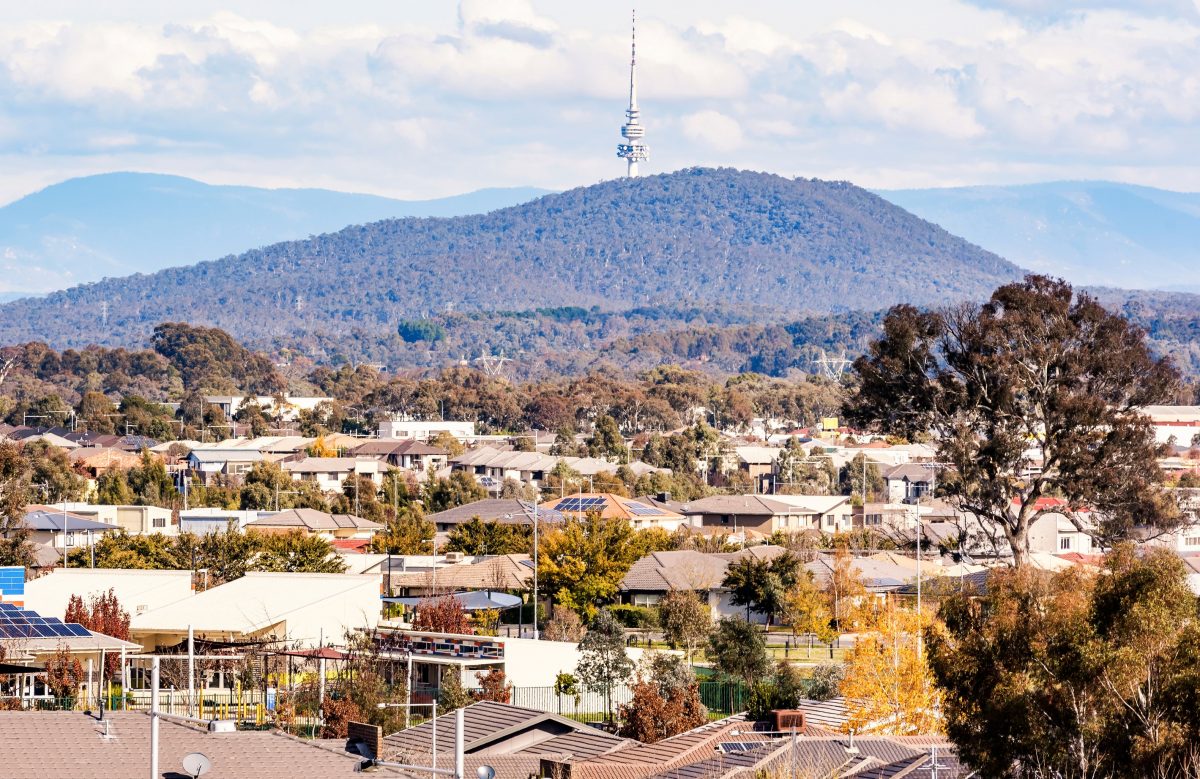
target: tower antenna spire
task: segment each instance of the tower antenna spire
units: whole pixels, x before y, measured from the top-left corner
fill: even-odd
[[[626,142],[618,145],[617,156],[627,161],[627,176],[632,177],[638,176],[638,163],[648,159],[650,149],[640,140],[644,137],[645,129],[640,123],[640,113],[637,101],[636,59],[636,10],[632,13],[631,34],[631,55],[629,105],[625,113],[627,120],[620,130]]]

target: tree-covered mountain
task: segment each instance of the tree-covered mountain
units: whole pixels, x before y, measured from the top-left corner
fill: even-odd
[[[1077,285],[1104,285],[1129,288],[1200,291],[1194,269],[1200,265],[1200,195],[1111,182],[1071,182],[1066,181],[1016,186],[977,186],[953,188],[881,191],[880,196],[1016,263],[1032,270],[1065,278]]]
[[[256,247],[327,232],[349,225],[396,217],[441,217],[484,212],[534,199],[547,191],[526,187],[484,190],[435,200],[411,201],[317,189],[268,189],[239,186],[216,186],[183,177],[143,173],[111,173],[65,180],[0,208],[0,296],[39,294],[88,282],[207,260]]]
[[[808,315],[883,308],[894,303],[940,304],[959,299],[983,299],[995,286],[1022,275],[1019,268],[851,184],[728,170],[692,169],[669,174],[599,183],[474,217],[390,219],[181,268],[99,282],[0,307],[0,344],[43,340],[55,346],[143,345],[156,323],[175,320],[220,327],[253,346],[291,346],[321,359],[334,347],[353,357],[387,361],[404,339],[404,325],[447,310],[466,313],[597,306],[603,312],[687,308],[730,310],[758,321],[792,321]]]

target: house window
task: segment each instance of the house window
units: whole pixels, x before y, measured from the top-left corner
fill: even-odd
[[[825,518],[825,523],[826,527],[833,527],[835,522],[834,517],[830,516]]]
[[[66,546],[75,546],[75,533],[67,533],[65,542]]]
[[[1196,546],[1200,546],[1200,536],[1187,536],[1185,539],[1185,545],[1194,547]]]
[[[882,523],[882,514],[870,514],[866,516],[864,524],[868,526],[881,525]]]
[[[159,528],[166,528],[166,518],[162,517],[153,517],[152,520],[152,527]]]
[[[1059,547],[1061,551],[1069,551],[1071,548],[1071,539],[1069,536],[1065,536],[1060,539]]]

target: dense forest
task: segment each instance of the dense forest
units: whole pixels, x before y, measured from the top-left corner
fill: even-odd
[[[304,412],[293,425],[300,434],[312,436],[352,429],[369,429],[379,415],[406,414],[414,417],[477,420],[484,430],[517,432],[529,429],[587,431],[602,415],[614,418],[626,434],[671,430],[695,422],[694,409],[705,408],[703,421],[722,426],[746,425],[755,415],[810,421],[839,410],[843,387],[837,382],[805,375],[783,380],[745,371],[722,377],[669,364],[628,372],[605,366],[580,370],[579,375],[528,379],[515,375],[490,375],[472,366],[452,366],[439,370],[384,373],[369,365],[323,366],[301,357],[277,365],[265,355],[248,349],[221,330],[168,322],[154,329],[151,349],[136,351],[98,347],[58,352],[39,342],[0,348],[0,417],[18,425],[30,415],[43,424],[64,424],[72,418],[79,427],[101,432],[128,431],[161,439],[202,437],[201,424],[216,425],[226,422],[216,407],[204,405],[201,395],[232,393],[325,395],[334,401],[312,413]],[[257,435],[280,425],[256,407],[246,407],[234,415]],[[180,403],[177,411],[164,403]]]
[[[487,214],[467,217],[387,220],[188,267],[106,281],[0,307],[0,344],[43,340],[56,347],[141,346],[160,321],[183,321],[220,327],[255,347],[291,347],[319,361],[344,351],[350,358],[386,362],[422,329],[411,324],[438,314],[598,307],[602,312],[629,312],[658,331],[695,325],[679,316],[690,311],[737,312],[742,322],[790,321],[813,315],[882,308],[897,302],[932,304],[984,296],[997,285],[1021,275],[1018,268],[853,185],[729,170],[693,169],[670,174],[600,183]],[[550,319],[553,329],[587,325]],[[646,312],[669,308],[661,319]]]

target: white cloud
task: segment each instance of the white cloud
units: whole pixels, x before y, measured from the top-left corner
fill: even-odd
[[[738,121],[715,110],[705,110],[684,116],[681,120],[683,134],[687,138],[715,151],[732,151],[741,147],[743,139],[742,131]]]
[[[63,177],[112,169],[148,169],[240,183],[335,186],[402,196],[439,195],[486,185],[571,186],[621,172],[614,155],[628,79],[628,19],[621,13],[545,0],[462,0],[455,13],[432,7],[398,15],[375,0],[345,0],[342,12],[296,17],[284,2],[257,3],[259,18],[220,11],[215,0],[189,0],[177,17],[158,5],[150,18],[123,0],[111,19],[91,5],[66,14],[69,0],[47,0],[57,16],[0,17],[0,162],[6,171],[0,201]],[[818,8],[777,0],[747,0],[734,8],[714,0],[655,5],[639,19],[639,87],[653,171],[707,162],[808,175],[855,175],[862,184],[1026,180],[1032,176],[1111,176],[1194,189],[1200,158],[1192,126],[1200,115],[1200,21],[1188,3],[1159,0],[1148,5],[1102,0],[1065,6],[1039,0],[917,0],[854,0]]]

